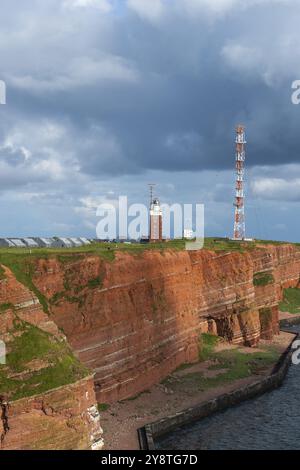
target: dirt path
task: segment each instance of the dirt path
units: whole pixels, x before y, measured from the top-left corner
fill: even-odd
[[[146,424],[200,403],[200,402],[214,398],[221,394],[232,391],[244,385],[257,381],[258,375],[236,380],[225,385],[215,387],[201,392],[189,382],[184,386],[187,374],[203,373],[211,376],[215,376],[220,373],[220,369],[215,371],[208,371],[208,367],[212,365],[211,360],[193,365],[187,369],[182,369],[172,374],[172,381],[178,382],[181,386],[177,387],[167,386],[162,383],[154,386],[149,390],[139,395],[138,397],[113,404],[107,411],[101,413],[101,423],[104,430],[105,449],[110,450],[120,450],[139,449],[137,433],[137,429]],[[263,341],[259,345],[274,344],[278,349],[278,351],[283,352],[289,344],[293,335],[283,332],[271,342]],[[247,353],[253,353],[262,350],[259,348],[252,348],[238,347],[239,351]],[[217,348],[218,350],[227,349],[233,349],[233,347],[225,343],[220,343]],[[264,370],[264,375],[270,373],[271,368]]]
[[[300,318],[300,314],[292,314],[288,312],[279,312],[279,320],[294,318]]]

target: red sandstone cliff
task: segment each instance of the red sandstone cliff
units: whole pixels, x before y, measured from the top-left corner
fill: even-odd
[[[54,359],[51,350],[48,358],[43,352],[42,347],[46,350],[48,344],[55,351],[61,349],[62,353],[59,359],[69,359],[68,346],[64,346],[65,338],[59,331],[57,325],[44,313],[36,296],[24,286],[18,282],[9,270],[5,269],[0,281],[0,339],[6,343],[7,353],[14,353],[12,361],[0,367],[0,434],[1,440],[0,449],[19,449],[23,450],[34,449],[100,449],[103,445],[98,411],[95,397],[93,376],[89,376],[76,380],[76,372],[74,372],[74,382],[53,388],[42,383],[45,393],[34,393],[40,386],[40,382],[46,378],[50,381],[52,363]],[[30,339],[30,331],[33,331],[35,339],[41,343],[26,344]],[[20,396],[24,394],[25,398],[14,399],[13,394]],[[50,368],[50,373],[45,375],[46,368]],[[31,352],[35,359],[29,361]],[[21,342],[22,335],[26,335],[25,340]],[[29,351],[29,347],[33,347],[33,351]],[[38,351],[35,355],[34,347]],[[56,385],[60,383],[55,379]],[[69,367],[73,367],[72,361]]]
[[[182,251],[147,251],[138,256],[117,253],[115,261],[108,262],[95,255],[86,254],[80,255],[50,256],[44,259],[30,258],[34,284],[49,302],[50,317],[44,313],[36,296],[27,288],[18,282],[8,269],[0,277],[0,337],[11,351],[21,335],[28,334],[28,325],[33,325],[49,337],[50,342],[65,343],[65,334],[73,349],[82,362],[95,372],[95,383],[98,402],[108,402],[129,397],[149,387],[163,378],[182,363],[196,361],[198,357],[198,340],[200,332],[212,331],[232,342],[253,345],[261,338],[271,339],[278,331],[278,305],[284,287],[299,286],[300,253],[293,245],[261,246],[254,249],[231,253],[207,251],[190,252]],[[52,367],[51,356],[29,361],[22,370],[8,370],[5,366],[0,369],[0,393],[8,387],[0,401],[2,412],[0,427],[3,449],[81,449],[102,447],[101,429],[95,399],[93,378],[87,376],[46,390],[42,393],[34,393],[40,386],[39,380],[32,381],[32,376]],[[16,382],[20,384],[18,395],[26,394],[26,398],[9,400]],[[8,397],[9,407],[5,404]],[[66,359],[70,359],[66,350]]]
[[[27,325],[33,325],[49,337],[50,342],[65,343],[65,335],[80,360],[95,372],[95,383],[98,402],[108,402],[129,397],[149,387],[163,378],[182,363],[196,361],[198,357],[198,340],[200,332],[212,331],[234,343],[254,345],[262,338],[271,339],[278,331],[278,303],[282,296],[282,288],[299,286],[300,252],[293,245],[266,245],[242,252],[184,251],[147,251],[138,256],[117,253],[115,260],[110,263],[92,254],[53,256],[42,259],[30,258],[34,284],[48,301],[50,316],[45,314],[36,296],[27,288],[18,282],[8,268],[0,278],[0,338],[8,345],[8,353],[21,334],[28,334]],[[94,390],[93,378],[89,375],[34,395],[34,387],[39,387],[39,381],[31,381],[32,375],[38,374],[51,365],[49,358],[42,357],[30,361],[22,372],[0,368],[0,396],[7,385],[4,396],[0,398],[2,416],[0,427],[3,449],[72,449],[101,448],[103,444]],[[12,381],[28,380],[27,397],[10,400]],[[22,384],[18,393],[22,395]],[[9,407],[5,404],[8,398]]]
[[[260,337],[271,338],[278,330],[278,304],[283,286],[297,286],[299,281],[300,265],[300,252],[292,245],[267,245],[241,253],[217,253],[203,250],[198,252],[176,251],[146,251],[139,256],[118,253],[114,262],[107,262],[95,255],[69,256],[61,260],[54,258],[37,260],[34,270],[34,283],[49,301],[52,318],[65,334],[82,362],[94,370],[98,402],[108,402],[129,397],[149,387],[163,378],[182,363],[196,361],[198,356],[198,337],[200,331],[213,331],[233,342],[255,345]],[[269,283],[254,283],[255,276],[263,277],[265,272],[269,277]]]
[[[186,252],[172,253],[149,252],[140,257],[133,257],[125,254],[119,255],[113,263],[106,263],[95,255],[62,264],[56,259],[40,260],[36,268],[35,283],[50,302],[53,318],[66,335],[70,343],[82,361],[96,372],[95,382],[98,401],[107,402],[131,396],[147,388],[167,375],[180,364],[197,360],[198,356],[198,322],[194,302],[192,276],[190,258]],[[94,288],[89,287],[94,279],[101,279],[100,285]]]
[[[73,384],[66,385],[39,395],[10,402],[7,411],[9,430],[5,435],[0,450],[86,450],[90,449],[99,450],[103,447],[102,432],[100,425],[100,419],[95,399],[93,376],[83,379]]]

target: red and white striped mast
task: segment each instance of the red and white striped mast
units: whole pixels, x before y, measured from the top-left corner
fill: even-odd
[[[245,170],[244,166],[245,160],[245,146],[246,142],[245,135],[245,127],[242,125],[238,125],[236,128],[236,187],[235,204],[234,233],[233,240],[240,240],[245,239],[245,222],[244,199],[244,178]]]

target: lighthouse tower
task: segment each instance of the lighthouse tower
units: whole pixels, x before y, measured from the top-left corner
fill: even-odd
[[[150,207],[150,228],[149,241],[152,242],[161,242],[162,240],[162,212],[160,204],[158,198],[154,198],[151,202]]]

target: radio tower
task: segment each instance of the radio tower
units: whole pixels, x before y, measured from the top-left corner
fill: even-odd
[[[151,183],[147,185],[149,186],[150,199],[150,203],[149,207],[150,207],[153,201],[153,197],[154,189],[156,186],[156,184],[155,183]]]
[[[245,137],[245,127],[242,125],[238,125],[236,128],[236,193],[234,206],[235,206],[234,233],[233,240],[240,240],[245,239],[245,223],[244,200],[244,178],[245,146],[246,142]]]

